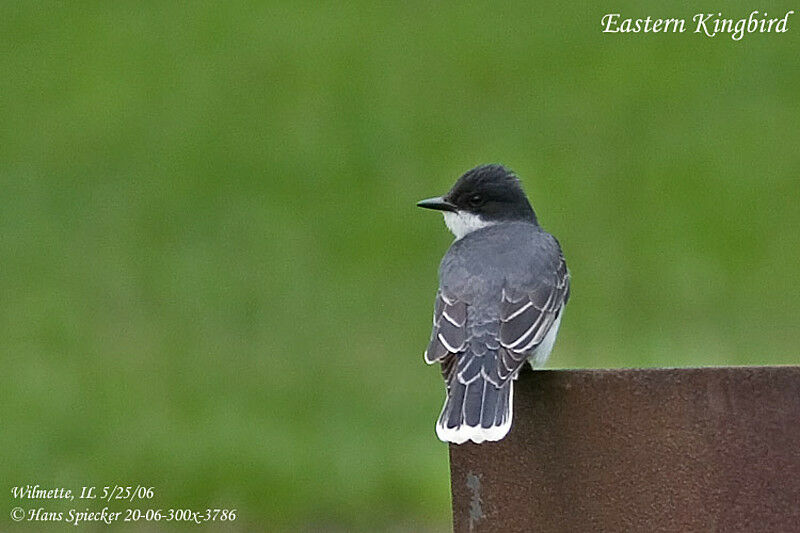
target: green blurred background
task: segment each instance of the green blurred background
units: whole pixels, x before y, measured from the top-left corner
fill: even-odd
[[[73,486],[141,483],[155,486],[158,507],[237,507],[239,529],[447,530],[450,524],[447,449],[433,434],[444,391],[438,372],[421,361],[428,337],[438,262],[451,240],[439,216],[413,207],[416,200],[445,192],[460,174],[480,162],[504,162],[520,174],[543,225],[560,238],[573,276],[573,294],[550,367],[594,367],[796,363],[800,313],[800,14],[789,18],[789,33],[710,38],[692,34],[602,35],[601,15],[691,17],[697,9],[676,1],[643,6],[641,2],[473,4],[432,7],[425,3],[52,3],[4,3],[0,9],[0,450],[0,478],[9,486],[24,483]],[[732,18],[746,17],[755,8],[782,16],[793,4],[730,2],[719,9]]]

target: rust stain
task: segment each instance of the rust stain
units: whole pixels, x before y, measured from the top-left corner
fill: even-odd
[[[543,371],[523,373],[515,388],[514,426],[506,439],[496,443],[450,445],[454,531],[504,531],[678,531],[685,532],[800,531],[800,366],[676,369]]]
[[[482,511],[480,492],[481,489],[480,478],[472,472],[467,472],[466,485],[472,493],[469,510],[469,530],[473,532],[477,523],[484,518],[483,509]]]

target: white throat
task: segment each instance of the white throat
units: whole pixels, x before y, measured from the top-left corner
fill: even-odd
[[[484,220],[480,216],[462,211],[453,212],[444,210],[443,214],[446,226],[454,235],[457,240],[474,231],[493,224],[493,222]]]

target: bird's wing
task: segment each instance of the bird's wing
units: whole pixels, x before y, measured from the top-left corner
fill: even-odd
[[[445,378],[457,375],[461,383],[468,384],[481,375],[498,387],[514,375],[523,363],[542,342],[569,298],[569,284],[570,278],[563,255],[559,254],[556,267],[551,274],[520,286],[502,288],[498,296],[501,301],[499,323],[467,324],[467,304],[451,293],[447,293],[441,289],[437,292],[431,338],[424,357],[429,365],[440,361]],[[470,357],[451,357],[467,351]],[[482,356],[493,352],[497,354],[496,359]]]
[[[563,255],[559,254],[558,261],[552,274],[539,279],[535,282],[520,286],[503,288],[501,297],[499,339],[501,348],[498,352],[497,374],[500,380],[505,381],[509,376],[513,376],[531,354],[542,342],[569,298],[569,286],[570,278]]]
[[[425,353],[425,360],[430,364],[440,361],[448,395],[436,425],[438,437],[444,441],[461,443],[471,439],[475,442],[496,441],[508,432],[511,422],[510,402],[512,393],[511,386],[503,386],[496,378],[496,358],[494,354],[500,347],[498,339],[499,323],[496,319],[476,324],[473,316],[468,324],[468,304],[441,287],[436,296],[433,330],[428,348]]]
[[[466,303],[440,289],[437,293],[434,311],[433,326],[430,343],[423,357],[428,364],[444,361],[448,354],[455,354],[464,350],[467,342],[466,333],[467,309]]]

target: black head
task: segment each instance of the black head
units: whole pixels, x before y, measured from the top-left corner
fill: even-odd
[[[512,171],[499,164],[490,164],[476,167],[461,176],[445,196],[421,201],[417,206],[445,211],[464,212],[477,215],[482,219],[490,221],[510,220],[522,220],[536,223],[536,216],[526,196],[519,180]]]

